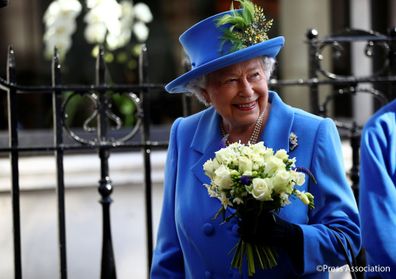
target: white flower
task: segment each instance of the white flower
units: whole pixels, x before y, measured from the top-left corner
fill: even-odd
[[[266,167],[265,169],[266,173],[268,173],[271,177],[275,172],[286,169],[285,168],[285,165],[282,160],[276,157],[269,157],[267,161]]]
[[[224,192],[223,191],[220,195],[220,197],[218,197],[221,202],[221,203],[225,209],[229,206],[232,206],[232,204]]]
[[[251,173],[253,165],[252,161],[246,157],[242,156],[238,158],[238,162],[239,172],[243,174],[244,175],[246,175],[245,172],[249,172]]]
[[[153,18],[152,14],[149,8],[146,4],[142,3],[137,3],[134,7],[135,18],[140,21],[147,23],[151,22]]]
[[[102,22],[98,22],[87,25],[87,26],[84,33],[86,40],[90,43],[103,43],[105,40],[107,29],[104,23]]]
[[[281,149],[279,150],[275,153],[275,155],[276,157],[283,161],[287,160],[289,156],[288,155],[286,151],[287,150]]]
[[[254,157],[254,153],[251,147],[249,146],[241,145],[241,147],[239,148],[241,155],[242,155],[248,158],[252,158],[253,155]]]
[[[309,205],[310,203],[310,202],[309,198],[307,194],[310,194],[308,193],[302,192],[298,190],[295,190],[295,194],[304,204]]]
[[[216,191],[216,187],[212,185],[204,184],[204,185],[207,189],[208,193],[210,197],[216,197],[216,198],[218,197],[218,193]]]
[[[252,188],[251,193],[254,198],[261,201],[268,201],[273,199],[271,197],[272,193],[272,189],[271,180],[267,178],[264,179],[260,178],[254,178],[252,181]]]
[[[279,195],[281,204],[282,207],[287,205],[291,203],[289,199],[289,195],[285,193],[282,193]]]
[[[292,178],[295,182],[296,184],[300,186],[304,184],[305,182],[305,174],[301,172],[291,171],[290,173],[292,177]]]
[[[206,186],[209,196],[218,198],[221,202],[224,208],[228,206],[235,206],[243,204],[249,206],[251,197],[270,206],[270,210],[276,210],[291,203],[289,199],[290,195],[295,195],[311,208],[313,208],[313,196],[309,193],[297,191],[294,187],[304,184],[305,180],[305,174],[294,169],[295,158],[289,159],[289,156],[284,149],[278,150],[275,154],[272,148],[266,148],[261,141],[260,143],[253,145],[244,145],[240,143],[234,143],[215,152],[215,157],[206,161],[203,167],[203,171],[211,180],[211,186]]]
[[[293,191],[293,184],[291,180],[291,173],[285,170],[279,170],[272,179],[273,189],[276,193],[284,193],[291,194]]]
[[[214,183],[224,189],[230,189],[232,185],[231,172],[226,166],[222,165],[220,167],[215,170],[215,175],[213,179]]]
[[[243,204],[243,200],[241,198],[237,197],[233,199],[232,203],[235,204],[239,204],[237,205],[242,204]]]
[[[120,16],[121,18],[121,8],[120,4],[118,4],[116,0],[104,0],[99,2],[89,10],[87,14],[85,15],[84,20],[87,24],[87,28],[92,24],[101,23],[105,25],[109,33],[119,34],[121,29]]]
[[[80,13],[82,8],[80,3],[76,0],[56,0],[50,4],[44,14],[43,19],[46,29],[44,33],[45,53],[49,58],[56,46],[62,59],[64,57],[71,46],[71,37],[76,29],[76,18]]]
[[[126,23],[132,24],[134,16],[134,8],[131,2],[129,1],[122,1],[120,2],[122,14],[122,18],[121,20]]]
[[[219,163],[222,164],[227,165],[234,161],[238,157],[233,148],[223,148],[216,152],[215,153],[216,158]],[[230,147],[232,147],[231,144]]]
[[[86,0],[86,5],[88,10],[84,17],[85,26],[84,36],[88,43],[95,44],[105,44],[108,50],[115,50],[128,44],[131,41],[133,33],[139,44],[147,40],[149,34],[149,30],[145,23],[151,22],[153,17],[148,6],[143,3],[138,3],[134,7],[132,1],[124,0],[119,3],[117,0]],[[53,0],[44,13],[43,19],[46,29],[44,37],[45,47],[47,55],[55,45],[64,56],[71,46],[71,37],[76,29],[76,18],[81,12],[82,6],[79,0]]]
[[[56,21],[60,20],[64,20],[66,18],[74,19],[78,16],[81,11],[82,7],[79,1],[75,0],[56,0],[51,3],[48,7],[44,14],[43,19],[43,20],[47,27],[53,25]]]
[[[122,32],[118,35],[116,35],[111,33],[106,37],[106,41],[107,45],[110,50],[114,50],[121,47],[125,46],[130,40],[131,36],[131,33],[129,32]]]
[[[133,27],[133,31],[136,37],[139,42],[143,42],[147,40],[149,34],[149,30],[145,23],[141,22],[136,22]]]
[[[51,36],[50,39],[46,40],[45,49],[45,55],[50,58],[53,54],[55,47],[56,47],[61,58],[63,59],[67,52],[70,48],[72,43],[71,38],[68,36]]]
[[[213,160],[210,159],[204,163],[203,168],[206,175],[211,179],[213,178],[215,169],[214,167],[214,163]]]

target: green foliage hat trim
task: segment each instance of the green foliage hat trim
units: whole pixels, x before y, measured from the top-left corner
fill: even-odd
[[[222,37],[223,43],[229,41],[233,46],[230,50],[230,52],[236,51],[261,42],[265,41],[269,39],[267,33],[272,26],[274,20],[267,20],[262,8],[247,0],[235,0],[241,4],[241,10],[235,10],[232,1],[231,8],[232,12],[219,18],[216,23],[218,27],[227,26]]]

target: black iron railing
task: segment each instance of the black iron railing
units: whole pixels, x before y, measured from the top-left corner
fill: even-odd
[[[15,55],[11,46],[8,51],[7,74],[6,80],[0,78],[0,88],[7,92],[9,139],[9,147],[0,147],[0,153],[9,153],[11,166],[14,260],[15,278],[22,278],[22,257],[20,217],[20,193],[18,161],[20,154],[27,152],[44,152],[53,151],[56,161],[58,225],[58,237],[60,276],[63,279],[67,278],[67,260],[66,241],[64,169],[63,165],[64,153],[68,151],[97,150],[100,163],[100,176],[98,189],[101,199],[103,214],[101,278],[116,278],[116,270],[111,233],[110,206],[112,202],[111,196],[113,188],[112,182],[110,177],[109,156],[114,149],[126,149],[141,150],[144,159],[146,219],[147,253],[148,270],[151,263],[153,244],[153,239],[151,195],[151,159],[150,154],[153,149],[163,149],[167,148],[167,142],[150,141],[149,101],[150,97],[149,91],[162,90],[162,85],[153,85],[147,84],[147,68],[146,51],[144,47],[140,58],[139,69],[140,85],[109,85],[104,82],[106,74],[103,49],[98,56],[96,66],[96,81],[94,85],[86,86],[75,85],[67,86],[61,84],[61,67],[56,51],[53,58],[52,67],[52,86],[21,86],[17,84],[16,77]],[[32,91],[38,94],[52,94],[53,112],[53,146],[41,146],[29,147],[19,146],[17,122],[18,110],[16,99],[17,95]],[[94,104],[95,108],[89,120],[96,120],[94,127],[89,127],[87,122],[84,128],[89,132],[96,132],[96,136],[86,138],[76,133],[66,123],[66,110],[69,100],[78,95],[86,95]],[[108,118],[112,118],[116,122],[116,128],[120,128],[119,120],[111,111],[110,94],[125,94],[135,106],[135,124],[128,133],[118,138],[111,134]],[[65,133],[78,144],[64,144]],[[142,135],[140,142],[130,141],[138,132]],[[73,94],[65,96],[71,90]]]
[[[58,237],[60,278],[64,279],[68,277],[66,241],[64,168],[63,163],[65,152],[85,150],[97,151],[100,162],[100,175],[98,188],[103,214],[101,278],[116,278],[116,264],[114,258],[111,230],[110,209],[113,188],[110,172],[109,159],[112,151],[126,149],[140,150],[144,160],[146,233],[147,239],[147,272],[150,268],[153,246],[153,236],[151,190],[151,152],[155,149],[166,149],[168,142],[150,141],[150,93],[154,91],[163,91],[163,84],[149,84],[147,74],[147,49],[143,48],[139,61],[139,85],[109,84],[105,82],[106,69],[103,58],[103,48],[99,53],[96,65],[96,81],[94,85],[63,85],[61,67],[56,51],[52,63],[52,86],[25,86],[17,83],[16,76],[15,55],[13,49],[9,47],[6,79],[0,78],[0,93],[7,93],[9,145],[0,147],[0,153],[9,155],[11,167],[14,261],[15,279],[22,278],[22,258],[20,212],[20,191],[18,162],[20,155],[29,152],[53,152],[56,159],[57,183]],[[353,96],[363,94],[370,94],[382,104],[395,97],[396,68],[395,28],[387,36],[371,32],[351,31],[340,35],[319,39],[317,31],[311,30],[306,34],[309,54],[309,75],[308,79],[284,80],[270,80],[270,86],[279,89],[289,86],[304,86],[309,88],[311,111],[319,115],[328,116],[328,104],[334,101],[335,96]],[[16,99],[18,94],[33,92],[37,94],[51,94],[53,110],[53,146],[21,147],[18,142],[18,126],[17,122],[18,110]],[[367,42],[366,55],[372,58],[376,48],[381,48],[385,61],[383,67],[372,75],[365,77],[358,77],[351,75],[340,75],[324,70],[322,66],[323,50],[328,47],[332,48],[335,56],[343,55],[343,44],[357,41]],[[134,103],[136,122],[127,133],[119,137],[113,135],[109,128],[109,118],[118,129],[120,125],[118,117],[111,112],[111,94],[122,94]],[[66,123],[66,110],[70,100],[77,96],[86,96],[94,105],[94,112],[84,124],[84,129],[93,135],[88,137],[77,133]],[[338,128],[346,132],[351,144],[353,166],[349,172],[356,197],[358,197],[360,127],[354,120],[347,122],[336,121]],[[336,89],[320,104],[319,95],[322,85],[332,85]],[[189,114],[190,99],[183,94],[184,114]],[[385,86],[386,92],[372,87],[361,87],[365,84]],[[139,131],[141,136],[140,141],[130,141]],[[73,144],[65,143],[65,137],[73,139]]]

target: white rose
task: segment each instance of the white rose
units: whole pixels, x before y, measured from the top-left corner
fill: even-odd
[[[291,179],[291,173],[285,170],[279,170],[273,178],[272,177],[273,188],[276,193],[284,193],[291,194],[293,190],[293,186],[290,179]]]
[[[261,151],[263,152],[259,153],[266,159],[272,157],[274,154],[274,152],[272,148],[267,148],[264,150]]]
[[[286,169],[285,168],[285,164],[283,162],[283,161],[276,157],[270,157],[267,162],[265,170],[266,174],[267,172],[270,176],[273,175],[275,172]]]
[[[251,145],[251,148],[254,153],[261,153],[265,152],[266,148],[264,145],[264,142],[260,141],[262,142],[259,142],[253,145]]]
[[[217,151],[215,152],[216,156],[216,159],[220,162],[218,163],[223,164],[227,165],[234,160],[235,156],[235,152],[232,149],[228,148],[224,148]]]
[[[284,161],[288,159],[288,155],[286,151],[287,150],[282,149],[278,150],[275,154],[275,157],[279,158],[280,160]]]
[[[238,158],[238,162],[239,170],[240,173],[251,172],[252,170],[252,165],[253,165],[251,160],[246,157],[242,156]]]
[[[265,162],[264,157],[260,155],[256,154],[253,154],[252,159],[253,164],[252,168],[253,170],[257,170],[260,168],[258,167],[264,166]]]
[[[261,201],[267,201],[272,200],[271,196],[272,192],[272,188],[270,179],[264,178],[266,179],[258,178],[254,178],[252,182],[252,188],[251,193],[254,198]]]
[[[213,179],[214,183],[220,187],[224,189],[230,189],[232,186],[231,172],[230,171],[226,166],[222,165],[220,167],[215,170],[215,175]]]
[[[254,153],[251,147],[247,146],[246,147],[245,145],[240,148],[240,153],[245,156],[249,158],[251,158],[252,157]]]
[[[212,179],[214,175],[214,164],[212,160],[210,159],[204,163],[203,168],[205,173],[208,177]]]
[[[296,184],[300,186],[304,184],[305,182],[305,174],[301,172],[292,171],[292,178],[295,182]]]

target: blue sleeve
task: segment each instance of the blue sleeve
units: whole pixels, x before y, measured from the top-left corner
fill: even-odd
[[[371,275],[379,275],[383,278],[395,278],[396,274],[396,191],[395,183],[396,177],[396,144],[395,129],[396,127],[394,114],[388,114],[393,117],[386,118],[386,115],[382,115],[382,119],[372,122],[363,130],[361,145],[360,196],[359,200],[362,225],[363,246],[366,251],[367,264],[372,265],[380,265],[384,267],[390,267],[391,272],[384,272]]]
[[[361,241],[359,222],[359,216],[356,202],[351,188],[346,179],[345,170],[343,163],[340,138],[337,130],[333,122],[329,119],[323,119],[319,126],[314,144],[314,149],[312,161],[311,170],[317,181],[317,184],[312,183],[309,190],[315,196],[315,208],[309,212],[308,225],[300,225],[303,231],[304,241],[304,273],[317,272],[317,265],[342,266],[346,264],[346,260],[342,248],[337,241],[335,234],[339,236],[344,243],[345,247],[347,247],[345,238],[347,237],[352,245],[353,251],[356,256],[360,249]],[[335,230],[331,227],[337,227],[341,232]]]
[[[163,204],[157,238],[156,247],[154,251],[150,278],[155,279],[184,278],[184,273],[183,256],[177,234],[175,220],[175,192],[178,160],[177,147],[177,142],[176,138],[178,126],[181,119],[177,119],[173,125],[171,130],[168,150],[165,168],[164,195],[163,200]]]

